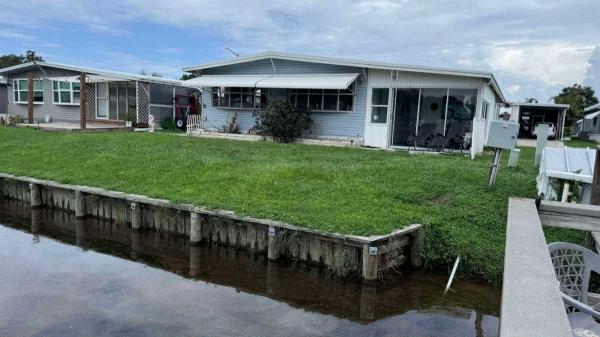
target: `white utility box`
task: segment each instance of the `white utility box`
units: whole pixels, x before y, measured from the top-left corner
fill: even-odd
[[[513,121],[495,120],[490,122],[489,131],[486,146],[495,148],[511,150],[515,148],[518,134],[519,130],[519,124]]]

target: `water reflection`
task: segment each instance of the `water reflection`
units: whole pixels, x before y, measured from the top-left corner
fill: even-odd
[[[270,263],[262,256],[224,247],[190,246],[186,237],[161,233],[132,231],[126,227],[95,219],[77,220],[73,214],[45,209],[32,210],[20,203],[3,200],[0,206],[0,235],[0,275],[4,276],[2,292],[10,295],[0,298],[0,335],[125,335],[129,336],[212,335],[311,335],[468,336],[497,336],[499,294],[497,290],[466,282],[457,282],[452,293],[442,297],[445,277],[417,272],[407,272],[376,287],[330,278],[326,270],[302,265]],[[31,316],[33,311],[34,319],[17,323],[18,314]]]

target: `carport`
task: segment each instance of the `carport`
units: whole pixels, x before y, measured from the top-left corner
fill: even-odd
[[[565,118],[567,109],[571,106],[567,104],[543,103],[513,103],[511,106],[511,119],[517,120],[520,125],[519,134],[519,138],[535,138],[533,133],[535,126],[539,123],[552,123],[557,130],[556,139],[563,140]]]

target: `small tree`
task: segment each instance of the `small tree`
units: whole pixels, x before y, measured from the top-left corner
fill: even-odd
[[[276,141],[281,142],[288,143],[301,136],[302,132],[309,130],[312,124],[312,120],[308,114],[307,109],[300,109],[289,103],[283,102],[269,102],[267,105],[253,113],[258,129],[272,136]]]
[[[598,103],[598,99],[596,98],[594,90],[588,86],[583,86],[575,83],[573,86],[563,88],[560,94],[554,97],[554,102],[561,104],[570,104],[566,120],[566,124],[569,125],[574,121],[584,116],[584,109],[589,106]]]

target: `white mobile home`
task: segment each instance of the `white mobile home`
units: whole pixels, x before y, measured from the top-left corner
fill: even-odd
[[[415,145],[415,140],[420,138],[425,143],[435,137],[446,137],[458,126],[463,127],[465,143],[460,145],[471,149],[473,155],[482,151],[490,119],[497,118],[499,106],[506,101],[493,74],[488,72],[416,66],[272,52],[265,52],[244,57],[187,67],[183,70],[198,76],[186,83],[203,89],[204,121],[203,128],[207,131],[217,131],[225,124],[230,116],[235,113],[240,129],[248,133],[254,126],[252,111],[270,100],[288,101],[298,107],[308,109],[314,122],[312,129],[303,137],[316,139],[346,141],[359,145],[386,148],[404,148]]]

